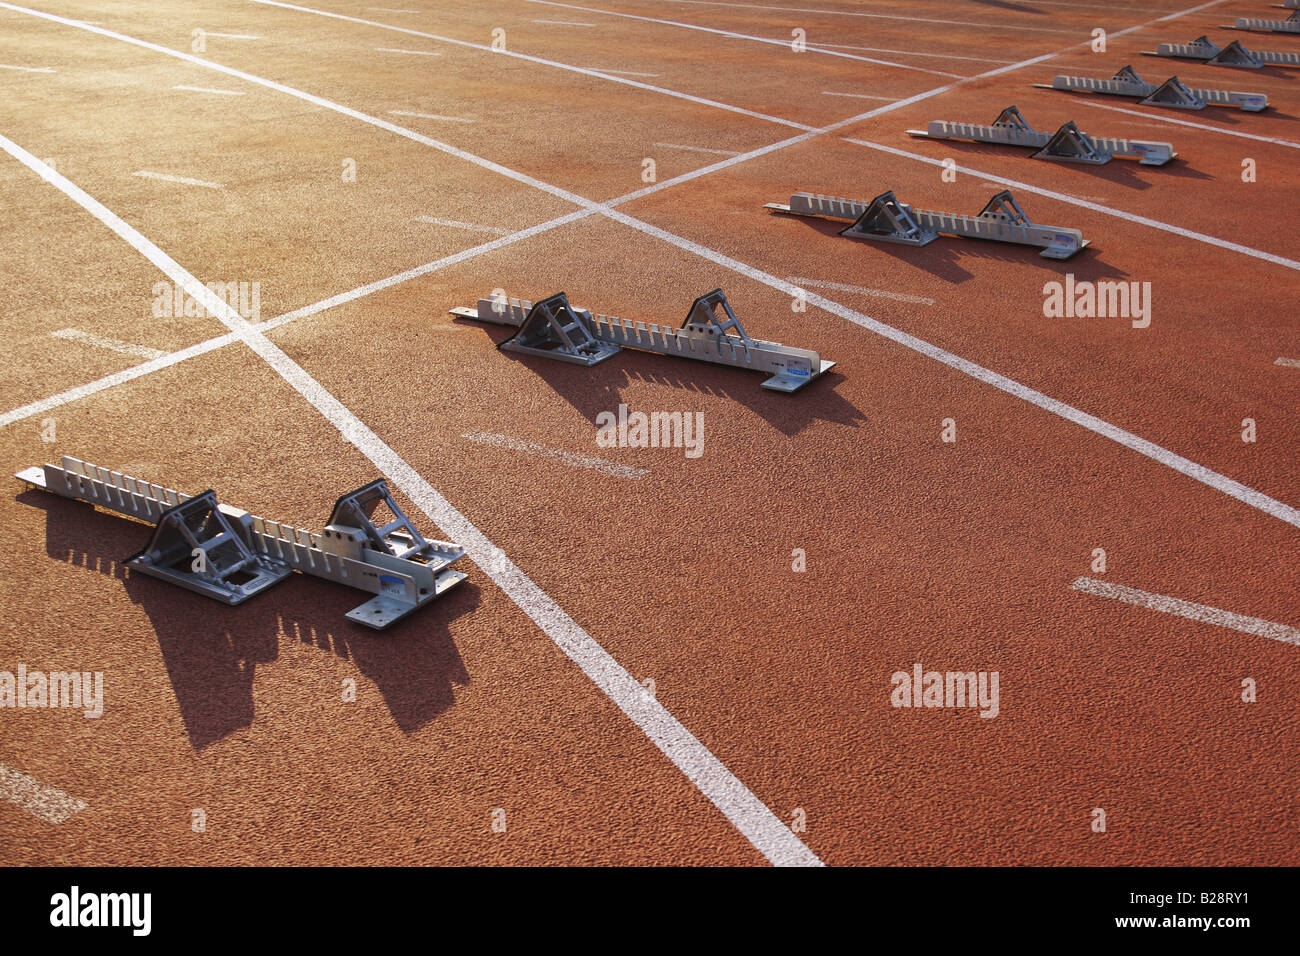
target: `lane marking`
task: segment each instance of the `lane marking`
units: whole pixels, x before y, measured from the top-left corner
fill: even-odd
[[[551,0],[527,0],[525,1],[593,13],[676,27],[737,39],[790,48],[791,40],[762,37],[682,22],[555,2]],[[917,72],[964,79],[963,75],[923,67],[867,57],[836,50],[818,48],[810,43],[806,49],[810,51],[852,60]]]
[[[57,788],[43,784],[31,777],[0,763],[0,796],[34,816],[48,823],[59,824],[71,816],[87,808],[87,803]]]
[[[1300,368],[1300,360],[1281,357],[1276,359],[1275,364],[1281,366]]]
[[[172,89],[177,90],[198,92],[221,95],[236,96],[240,96],[245,95],[245,91],[234,91],[184,85],[175,85]]]
[[[741,155],[739,151],[733,151],[678,144],[662,143],[654,143],[655,147],[689,151],[710,154],[733,157]]]
[[[915,304],[930,306],[935,305],[935,300],[926,297],[850,285],[835,282],[796,277],[788,277],[786,281],[802,287],[815,288],[823,288],[850,293],[859,294]]]
[[[1013,62],[1002,59],[952,55],[944,53],[935,53],[879,48],[842,44],[831,44],[818,42],[810,45],[822,48],[858,50],[872,52],[891,53],[891,54],[989,63],[1006,64]]]
[[[1300,629],[1203,605],[1172,597],[1148,592],[1087,577],[1079,577],[1071,586],[1073,590],[1119,601],[1129,604],[1295,645],[1300,647]]]
[[[408,34],[481,51],[522,60],[617,83],[730,112],[793,128],[808,130],[813,128],[804,124],[708,99],[577,66],[509,50],[494,50],[491,46],[331,12],[314,9],[274,0],[249,0],[256,3]]]
[[[258,40],[262,37],[254,35],[232,34],[204,31],[205,37],[213,37],[229,39],[244,40]]]
[[[948,167],[972,176],[982,177],[992,182],[1105,214],[1126,221],[1145,226],[1249,256],[1294,270],[1300,270],[1300,261],[1294,260],[1237,243],[1062,193],[959,165]],[[843,138],[847,142],[939,167],[944,167],[944,161],[873,142],[850,138]]]
[[[55,337],[147,359],[156,359],[168,354],[161,350],[120,340],[100,336],[74,328],[66,328],[50,333]]]
[[[335,428],[421,509],[447,539],[456,541],[476,564],[604,692],[773,865],[822,865],[817,856],[612,656],[458,510],[350,410],[266,336],[152,242],[61,174],[1,134],[0,147],[78,204],[134,248],[227,327],[329,421]]]
[[[418,14],[424,12],[420,10],[397,9],[389,8],[382,8],[368,7],[367,10],[378,12],[389,12],[403,14]]]
[[[225,188],[223,184],[194,179],[149,171],[140,170],[133,172],[134,176],[159,180],[169,182],[215,189]]]
[[[401,116],[427,119],[441,121],[465,123],[475,123],[476,119],[418,112],[395,110],[390,110],[388,114]]]
[[[749,4],[710,2],[703,0],[669,0],[678,3],[692,3],[699,5],[738,7],[816,14],[847,16],[909,22],[970,26],[994,30],[1067,34],[1076,31],[1071,31],[1051,28],[1041,28],[973,21],[963,21],[866,13],[854,11],[844,11]],[[530,0],[530,2],[544,2],[544,0]]]
[[[651,472],[647,469],[634,467],[578,453],[568,451],[500,434],[479,431],[463,433],[461,437],[467,440],[525,453],[557,461],[572,467],[594,470],[613,476],[630,479],[638,479]]]
[[[39,73],[52,73],[56,72],[53,68],[43,67],[32,67],[13,65],[8,65],[0,64],[0,69],[15,71]]]
[[[500,235],[508,235],[510,230],[483,225],[462,222],[421,215],[416,217],[414,221],[463,229]]]
[[[838,97],[880,100],[891,102],[897,98],[850,92],[826,91],[821,91],[821,95],[835,96]]]
[[[540,24],[561,25],[583,27],[595,27],[596,24],[582,22],[564,21],[540,19],[533,19],[531,22]]]
[[[1154,116],[1140,111],[1093,102],[1081,97],[1077,101],[1085,105],[1138,117],[1154,123],[1162,123],[1183,126],[1287,147],[1300,149],[1300,143],[1227,129],[1207,124],[1198,123],[1186,120],[1161,116]]]
[[[384,52],[402,54],[414,55],[433,56],[437,57],[443,54],[439,51],[428,51],[412,50],[392,48],[374,48],[379,52]]]
[[[608,73],[626,76],[633,76],[649,78],[655,78],[660,75],[656,73],[639,72],[620,70],[613,70],[601,68],[592,68],[602,73]]]

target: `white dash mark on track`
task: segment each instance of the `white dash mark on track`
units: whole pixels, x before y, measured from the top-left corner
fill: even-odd
[[[489,226],[444,219],[424,215],[415,217],[414,221],[463,229],[499,235],[509,235],[509,230]]]
[[[560,25],[595,28],[596,24],[582,22],[550,20],[546,19],[532,19],[533,23],[552,25]]]
[[[1080,577],[1071,584],[1073,590],[1119,601],[1141,607],[1300,646],[1300,629],[1255,618],[1167,596],[1152,593],[1087,577]]]
[[[17,805],[22,809],[48,823],[58,824],[87,807],[87,803],[53,787],[45,785],[29,776],[0,763],[0,796]]]
[[[638,479],[649,473],[649,470],[620,464],[602,459],[554,448],[536,443],[490,432],[468,432],[461,435],[462,439],[522,452],[558,461],[569,466],[599,471],[612,476],[633,479]]]
[[[600,68],[590,68],[600,73],[648,78],[655,78],[660,75],[656,73],[639,72],[619,70],[615,70]]]
[[[795,277],[790,277],[785,280],[796,285],[814,288],[821,288],[882,298],[898,301],[931,306],[935,305],[935,300],[926,297],[856,286],[826,281]]]
[[[120,340],[100,336],[74,328],[66,328],[50,333],[54,337],[106,349],[147,359],[156,359],[168,354],[161,350]]]
[[[475,119],[417,112],[391,110],[389,115],[394,115],[450,122],[469,123],[475,123]]]
[[[897,98],[850,92],[828,91],[821,91],[821,95],[824,95],[849,98],[856,98],[892,102]]]
[[[419,10],[384,8],[379,8],[369,7],[368,10],[378,12],[386,12],[404,14],[418,14],[424,12]]]
[[[46,73],[52,73],[56,72],[53,68],[43,67],[32,67],[13,65],[8,65],[0,64],[0,69],[23,72]]]
[[[688,151],[732,157],[741,155],[740,152],[686,145],[663,143],[654,143],[655,147]]]
[[[176,90],[197,92],[220,95],[235,96],[245,95],[245,91],[233,91],[213,88],[209,88],[183,85],[177,85],[172,88]]]
[[[1275,365],[1300,368],[1300,360],[1282,357],[1276,358]]]
[[[205,31],[204,35],[208,37],[214,37],[226,39],[247,40],[258,40],[262,37],[254,35],[232,34]]]
[[[440,56],[443,54],[438,51],[430,51],[412,50],[393,48],[374,48],[379,52],[383,52],[412,55],[435,56]]]
[[[131,174],[139,177],[155,179],[181,184],[217,189],[225,188],[223,184],[182,177],[149,171],[141,170]]]

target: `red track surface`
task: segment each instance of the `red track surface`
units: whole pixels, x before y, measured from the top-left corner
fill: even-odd
[[[264,320],[494,239],[492,234],[414,221],[423,215],[514,232],[579,208],[541,183],[602,203],[644,188],[642,159],[655,158],[659,184],[727,158],[658,144],[745,153],[953,83],[955,87],[618,204],[617,212],[672,235],[660,237],[597,213],[278,327],[267,336],[445,496],[637,680],[654,679],[658,701],[785,824],[806,811],[802,842],[826,864],[945,863],[1297,864],[1297,645],[1073,591],[1081,575],[1292,626],[1300,624],[1297,526],[813,304],[801,313],[763,275],[884,291],[809,290],[1139,436],[1289,506],[1299,504],[1300,370],[1274,360],[1299,357],[1295,147],[1158,122],[1174,119],[1296,143],[1300,70],[1237,71],[1139,55],[1202,34],[1260,49],[1300,49],[1300,39],[1215,30],[1256,7],[1227,1],[1156,24],[1181,4],[882,3],[814,12],[644,0],[593,0],[570,7],[500,0],[470,8],[411,0],[412,15],[327,0],[305,6],[487,46],[502,27],[510,50],[686,94],[768,118],[440,40],[258,3],[212,0],[180,7],[48,0],[38,8],[188,54],[194,28],[258,39],[207,38],[203,58],[386,120],[540,181],[531,184],[301,99],[116,39],[0,7],[0,64],[54,68],[54,74],[0,70],[6,137],[62,173],[203,281],[259,281]],[[236,609],[120,569],[148,529],[16,485],[0,506],[0,669],[103,671],[105,713],[0,709],[0,763],[88,804],[59,825],[0,800],[0,863],[762,863],[764,856],[478,565],[461,588],[384,633],[345,620],[359,594],[301,576]],[[0,464],[11,472],[67,454],[318,529],[337,496],[376,477],[376,467],[254,353],[239,343],[0,426]],[[152,319],[156,268],[57,189],[5,153],[0,164],[5,342],[0,399],[11,410],[137,364],[141,358],[50,336],[66,327],[169,352],[227,332],[215,318]],[[818,350],[838,368],[793,397],[765,392],[754,374],[629,352],[591,370],[496,351],[507,331],[446,316],[498,287],[533,300],[563,288],[576,304],[645,321],[679,322],[694,297],[721,285],[751,335]],[[1129,218],[1013,188],[1031,220],[1083,229],[1093,246],[1065,264],[1027,248],[943,238],[921,249],[840,240],[832,224],[769,215],[761,206],[801,189],[865,199],[888,188],[917,207],[975,214],[1000,185],[990,175],[1081,198]],[[1173,141],[1181,158],[1166,168],[1045,164],[1016,149],[908,138],[932,118],[987,123],[1013,102],[1041,130],[1073,118],[1088,133]],[[1058,73],[1107,76],[1128,62],[1149,79],[1268,93],[1266,113],[1169,111],[1033,88]],[[891,707],[890,674],[924,668],[1000,672],[1001,714]],[[704,412],[704,454],[596,447],[595,417],[618,407]],[[1153,320],[1043,318],[1043,285],[1066,275],[1152,283]],[[461,437],[479,430],[649,470],[633,481]],[[1055,58],[968,81],[688,28],[787,40],[795,27],[852,55],[967,76],[1056,52]],[[847,142],[851,137],[975,170],[946,183],[935,165]],[[1134,221],[1134,215],[1273,255],[1279,263]],[[214,190],[131,175],[142,170],[223,184]],[[1087,51],[1094,26],[1111,32],[1106,54]],[[473,119],[471,124],[393,115],[392,110]],[[413,502],[398,496],[419,527],[439,535]],[[1259,441],[1241,442],[1242,419],[1256,419]],[[191,832],[191,809],[207,811],[207,833]],[[1091,832],[1093,808],[1107,810],[1107,833]],[[1257,182],[1241,182],[1242,158],[1256,159]],[[340,701],[344,679],[358,681],[357,703]],[[1257,702],[1240,701],[1245,677],[1258,682]]]

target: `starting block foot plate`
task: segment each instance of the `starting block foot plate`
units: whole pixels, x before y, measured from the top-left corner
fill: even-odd
[[[383,594],[379,594],[348,612],[344,616],[355,622],[376,630],[381,630],[414,611],[424,603],[415,604]],[[435,593],[425,601],[438,597],[467,578],[467,574],[459,571],[447,570],[437,576],[435,583]]]
[[[820,368],[816,375],[812,376],[787,371],[773,376],[761,383],[761,387],[785,393],[792,393],[805,386],[816,377],[826,372],[835,366],[836,362],[823,360],[820,364]]]

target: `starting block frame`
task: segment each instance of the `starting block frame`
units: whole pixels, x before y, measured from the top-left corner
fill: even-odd
[[[1219,47],[1203,35],[1186,44],[1160,43],[1155,51],[1144,51],[1142,55],[1196,60],[1209,65],[1246,69],[1259,69],[1264,66],[1300,67],[1300,53],[1252,50],[1245,48],[1240,41],[1232,41],[1227,47]]]
[[[1257,112],[1267,108],[1268,103],[1266,94],[1235,91],[1187,88],[1175,75],[1157,86],[1145,82],[1131,66],[1125,66],[1109,79],[1060,75],[1055,76],[1051,84],[1035,84],[1035,88],[1051,89],[1074,92],[1089,92],[1138,98],[1143,105],[1155,105],[1178,109],[1201,110],[1208,105],[1236,107],[1248,112]]]
[[[1300,34],[1300,9],[1296,9],[1286,20],[1270,20],[1254,18],[1238,17],[1232,26],[1225,25],[1223,29],[1229,29],[1256,32],[1266,32],[1292,34]]]
[[[454,543],[424,539],[401,511],[382,478],[339,498],[323,533],[313,533],[219,503],[211,490],[194,497],[65,455],[59,465],[47,464],[22,470],[14,476],[28,485],[156,525],[146,548],[126,560],[127,566],[227,604],[238,604],[298,571],[377,595],[346,614],[349,619],[379,631],[466,580],[467,575],[449,567],[466,554]],[[371,519],[380,504],[385,504],[397,520],[377,527]]]
[[[1073,121],[1066,122],[1054,133],[1036,130],[1027,123],[1015,105],[1003,110],[989,126],[939,120],[930,121],[926,130],[905,130],[912,137],[952,140],[969,140],[975,142],[1026,147],[1036,149],[1031,158],[1099,165],[1107,163],[1115,156],[1134,158],[1144,165],[1164,165],[1176,157],[1172,144],[1090,136],[1082,132]]]
[[[897,200],[892,191],[886,191],[868,202],[803,192],[792,194],[789,205],[770,203],[763,207],[778,213],[851,222],[839,235],[848,237],[920,246],[928,244],[941,234],[1027,245],[1041,248],[1041,257],[1066,260],[1090,244],[1077,229],[1036,224],[1030,221],[1007,189],[995,194],[977,216],[919,210]]]
[[[823,360],[817,352],[748,337],[721,289],[717,289],[695,300],[680,328],[627,320],[573,307],[562,291],[535,303],[521,299],[480,298],[475,308],[453,308],[451,316],[516,327],[520,330],[499,344],[498,349],[590,366],[605,360],[625,348],[768,373],[762,388],[787,393],[794,393],[835,366],[836,362]]]

